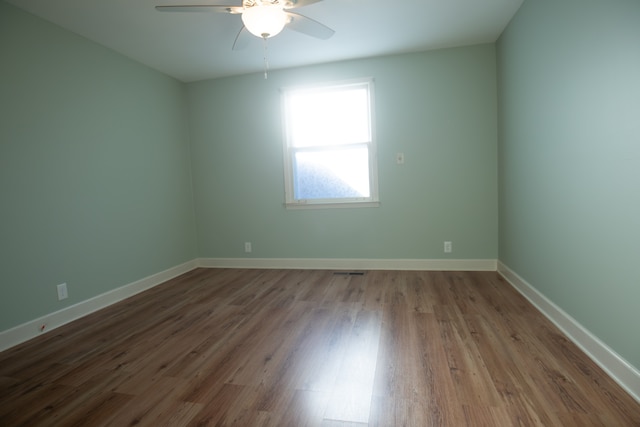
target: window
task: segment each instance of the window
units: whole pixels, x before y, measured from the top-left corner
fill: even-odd
[[[327,207],[376,206],[378,201],[376,163],[375,134],[373,126],[373,83],[371,79],[357,80],[310,88],[283,90],[283,107],[285,130],[285,178],[286,206],[291,207]]]

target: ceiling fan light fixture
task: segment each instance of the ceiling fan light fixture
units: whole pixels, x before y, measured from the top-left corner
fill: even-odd
[[[258,5],[245,9],[242,14],[242,21],[249,32],[258,37],[263,38],[267,38],[272,37],[280,33],[284,27],[287,21],[287,16],[283,9],[282,5],[277,4],[271,5]]]

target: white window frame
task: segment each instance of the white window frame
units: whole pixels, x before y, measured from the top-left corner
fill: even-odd
[[[379,207],[377,156],[375,121],[375,109],[374,82],[372,78],[354,79],[330,82],[311,86],[297,87],[290,87],[281,89],[284,137],[284,170],[285,192],[285,206],[289,209],[330,208],[375,207]],[[369,98],[370,141],[356,143],[348,145],[338,145],[302,147],[294,147],[291,140],[290,127],[287,118],[287,96],[291,93],[301,91],[331,90],[342,87],[346,88],[354,86],[366,87]],[[366,145],[368,153],[369,175],[369,197],[353,198],[298,199],[295,199],[293,158],[296,151],[311,150],[319,150],[329,148],[357,146]]]

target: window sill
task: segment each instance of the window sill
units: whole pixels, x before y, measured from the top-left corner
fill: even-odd
[[[294,203],[285,203],[284,205],[287,210],[294,210],[317,209],[328,209],[363,208],[375,208],[381,206],[379,201],[370,202],[372,201],[368,201],[366,202],[347,202],[325,203],[312,203],[308,202]]]

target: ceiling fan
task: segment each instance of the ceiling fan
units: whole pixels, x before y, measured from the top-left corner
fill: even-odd
[[[316,3],[323,0],[242,0],[242,5],[237,6],[221,5],[186,5],[156,6],[156,10],[163,12],[203,12],[226,13],[237,15],[241,15],[243,25],[233,44],[233,50],[239,50],[245,47],[249,40],[249,33],[264,39],[272,37],[280,33],[285,26],[290,29],[320,39],[329,39],[336,31],[308,17],[291,11],[291,10]]]

